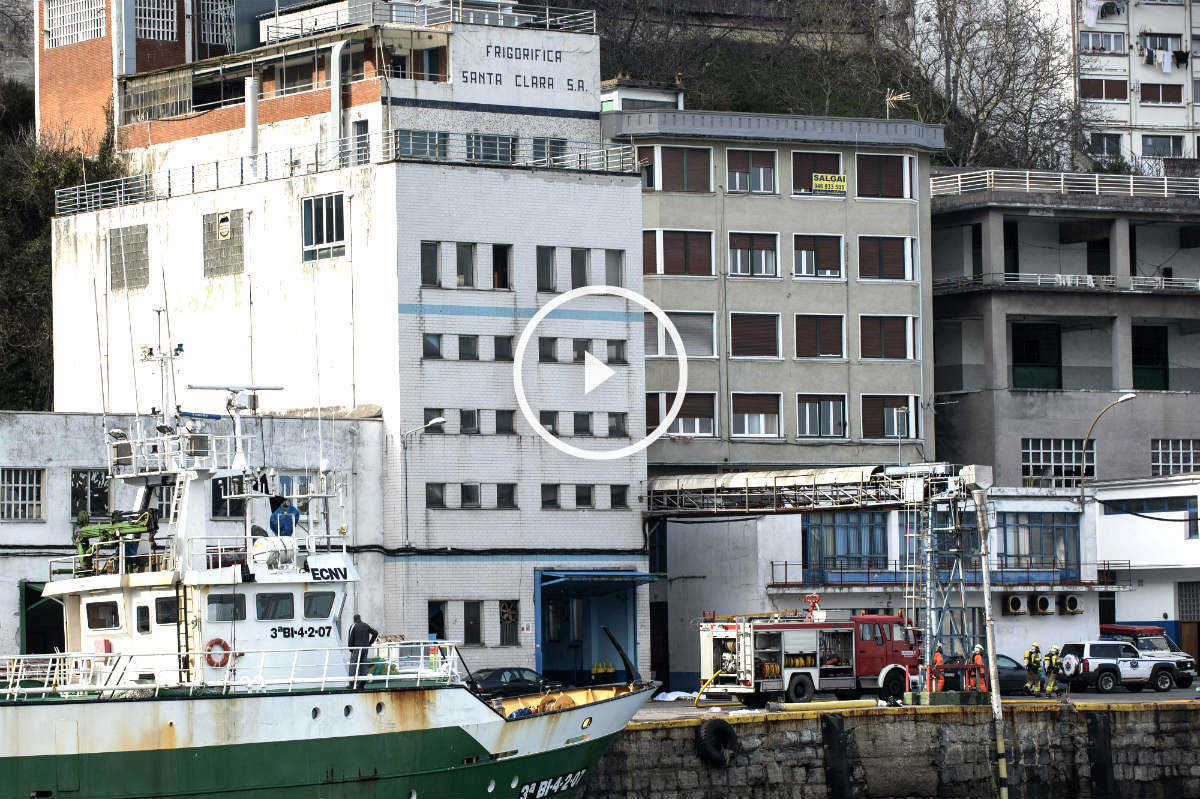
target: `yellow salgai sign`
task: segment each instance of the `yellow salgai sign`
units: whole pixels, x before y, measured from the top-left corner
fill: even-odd
[[[812,173],[812,194],[822,196],[846,196],[846,176],[842,174]]]

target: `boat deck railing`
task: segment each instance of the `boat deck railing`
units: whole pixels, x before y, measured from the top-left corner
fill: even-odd
[[[171,434],[110,442],[108,452],[110,473],[118,477],[141,475],[159,475],[191,470],[241,470],[234,435],[215,435],[204,433],[186,433],[178,435]],[[255,441],[254,436],[242,435],[242,452],[252,452]]]
[[[116,699],[158,696],[165,691],[178,694],[228,694],[446,686],[464,684],[457,649],[451,642],[403,642],[384,643],[370,648],[252,649],[214,652],[202,651],[155,653],[65,653],[0,657],[0,701],[70,698],[75,699]],[[356,667],[361,655],[361,673],[355,676]]]
[[[170,571],[175,568],[174,553],[169,549],[147,552],[131,552],[129,548],[140,546],[140,541],[112,541],[101,545],[94,552],[52,558],[49,562],[49,581],[89,577],[149,572]]]

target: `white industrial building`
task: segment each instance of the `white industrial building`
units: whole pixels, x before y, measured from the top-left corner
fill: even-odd
[[[592,14],[549,10],[544,23],[435,2],[377,4],[350,15],[337,2],[262,21],[260,46],[118,79],[117,136],[144,175],[60,192],[54,230],[55,410],[145,412],[155,403],[157,377],[136,364],[139,348],[157,340],[156,307],[168,310],[172,342],[186,345],[177,380],[182,405],[191,410],[219,412],[217,398],[183,389],[188,384],[251,382],[285,387],[259,396],[264,410],[335,409],[360,416],[376,405],[383,424],[379,550],[383,557],[381,631],[422,639],[431,634],[462,643],[470,666],[524,665],[580,682],[593,662],[620,663],[599,627],[608,626],[642,668],[648,666],[648,580],[642,517],[645,453],[617,460],[584,460],[563,455],[537,436],[518,408],[513,386],[513,357],[519,335],[538,308],[574,286],[606,284],[641,290],[640,184],[631,148],[599,143],[599,55]],[[521,366],[529,402],[541,423],[577,447],[600,450],[627,446],[644,430],[641,308],[613,296],[588,296],[555,311],[534,333]],[[585,351],[611,367],[616,375],[589,394],[583,388]]]

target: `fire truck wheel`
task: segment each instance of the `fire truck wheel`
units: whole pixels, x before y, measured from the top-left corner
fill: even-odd
[[[765,707],[770,699],[768,694],[761,692],[755,692],[747,694],[738,694],[737,697],[741,704],[746,707],[752,709],[761,709]]]
[[[885,700],[898,699],[902,697],[906,689],[906,683],[904,673],[898,669],[893,669],[885,678],[880,689],[880,698]]]
[[[787,698],[789,702],[798,703],[803,703],[811,701],[814,692],[814,688],[810,677],[806,674],[795,674],[792,679],[787,690]]]
[[[710,719],[703,722],[698,728],[696,739],[697,752],[700,758],[708,764],[717,768],[728,768],[730,762],[739,749],[737,735],[732,725],[722,719]]]

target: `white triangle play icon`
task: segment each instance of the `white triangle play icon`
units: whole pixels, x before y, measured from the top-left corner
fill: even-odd
[[[614,375],[614,371],[595,357],[589,352],[585,352],[584,363],[584,390],[586,395]]]

